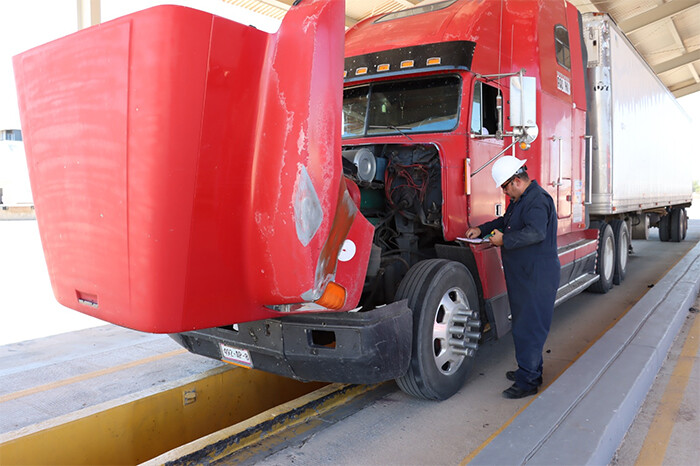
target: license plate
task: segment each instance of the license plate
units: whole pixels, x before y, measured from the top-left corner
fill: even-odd
[[[222,359],[225,363],[226,362],[248,368],[253,368],[252,360],[250,354],[248,350],[234,347],[221,343],[220,344],[220,348]]]

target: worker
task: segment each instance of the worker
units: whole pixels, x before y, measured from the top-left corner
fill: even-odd
[[[542,352],[550,327],[555,299],[560,279],[560,264],[557,251],[557,214],[552,198],[535,180],[529,180],[524,161],[512,156],[504,156],[496,161],[492,168],[492,177],[496,183],[511,200],[503,216],[467,230],[466,237],[473,238],[489,236],[489,240],[493,245],[501,247],[503,266],[512,318],[512,331],[518,368],[514,371],[508,371],[505,376],[514,383],[502,393],[505,398],[517,399],[536,394],[542,382],[543,359]]]

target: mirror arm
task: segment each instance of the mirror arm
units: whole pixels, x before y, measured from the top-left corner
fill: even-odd
[[[477,174],[493,162],[507,151],[516,144],[517,141],[514,140],[510,145],[505,148],[500,152],[483,165],[473,172],[471,173],[471,177],[475,176]]]

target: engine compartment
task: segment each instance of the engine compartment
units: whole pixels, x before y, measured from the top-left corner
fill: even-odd
[[[436,146],[431,144],[376,144],[357,146],[344,146],[342,151],[344,175],[359,186],[361,197],[360,211],[375,227],[374,239],[365,283],[361,300],[363,311],[392,302],[400,281],[413,264],[422,260],[436,257],[435,245],[444,241],[442,225],[442,208],[441,169],[439,152]]]

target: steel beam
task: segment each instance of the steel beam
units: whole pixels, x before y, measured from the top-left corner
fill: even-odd
[[[679,88],[672,91],[673,95],[677,98],[678,98],[700,91],[700,83],[696,83],[691,85]]]
[[[77,0],[77,8],[78,30],[80,30],[95,25],[100,24],[101,20],[101,0]]]
[[[696,61],[700,61],[700,49],[690,52],[684,54],[680,56],[661,63],[652,67],[654,72],[658,74],[677,68],[690,64]]]
[[[682,12],[692,7],[700,5],[699,0],[672,0],[657,7],[621,22],[618,25],[626,35],[641,28]]]

